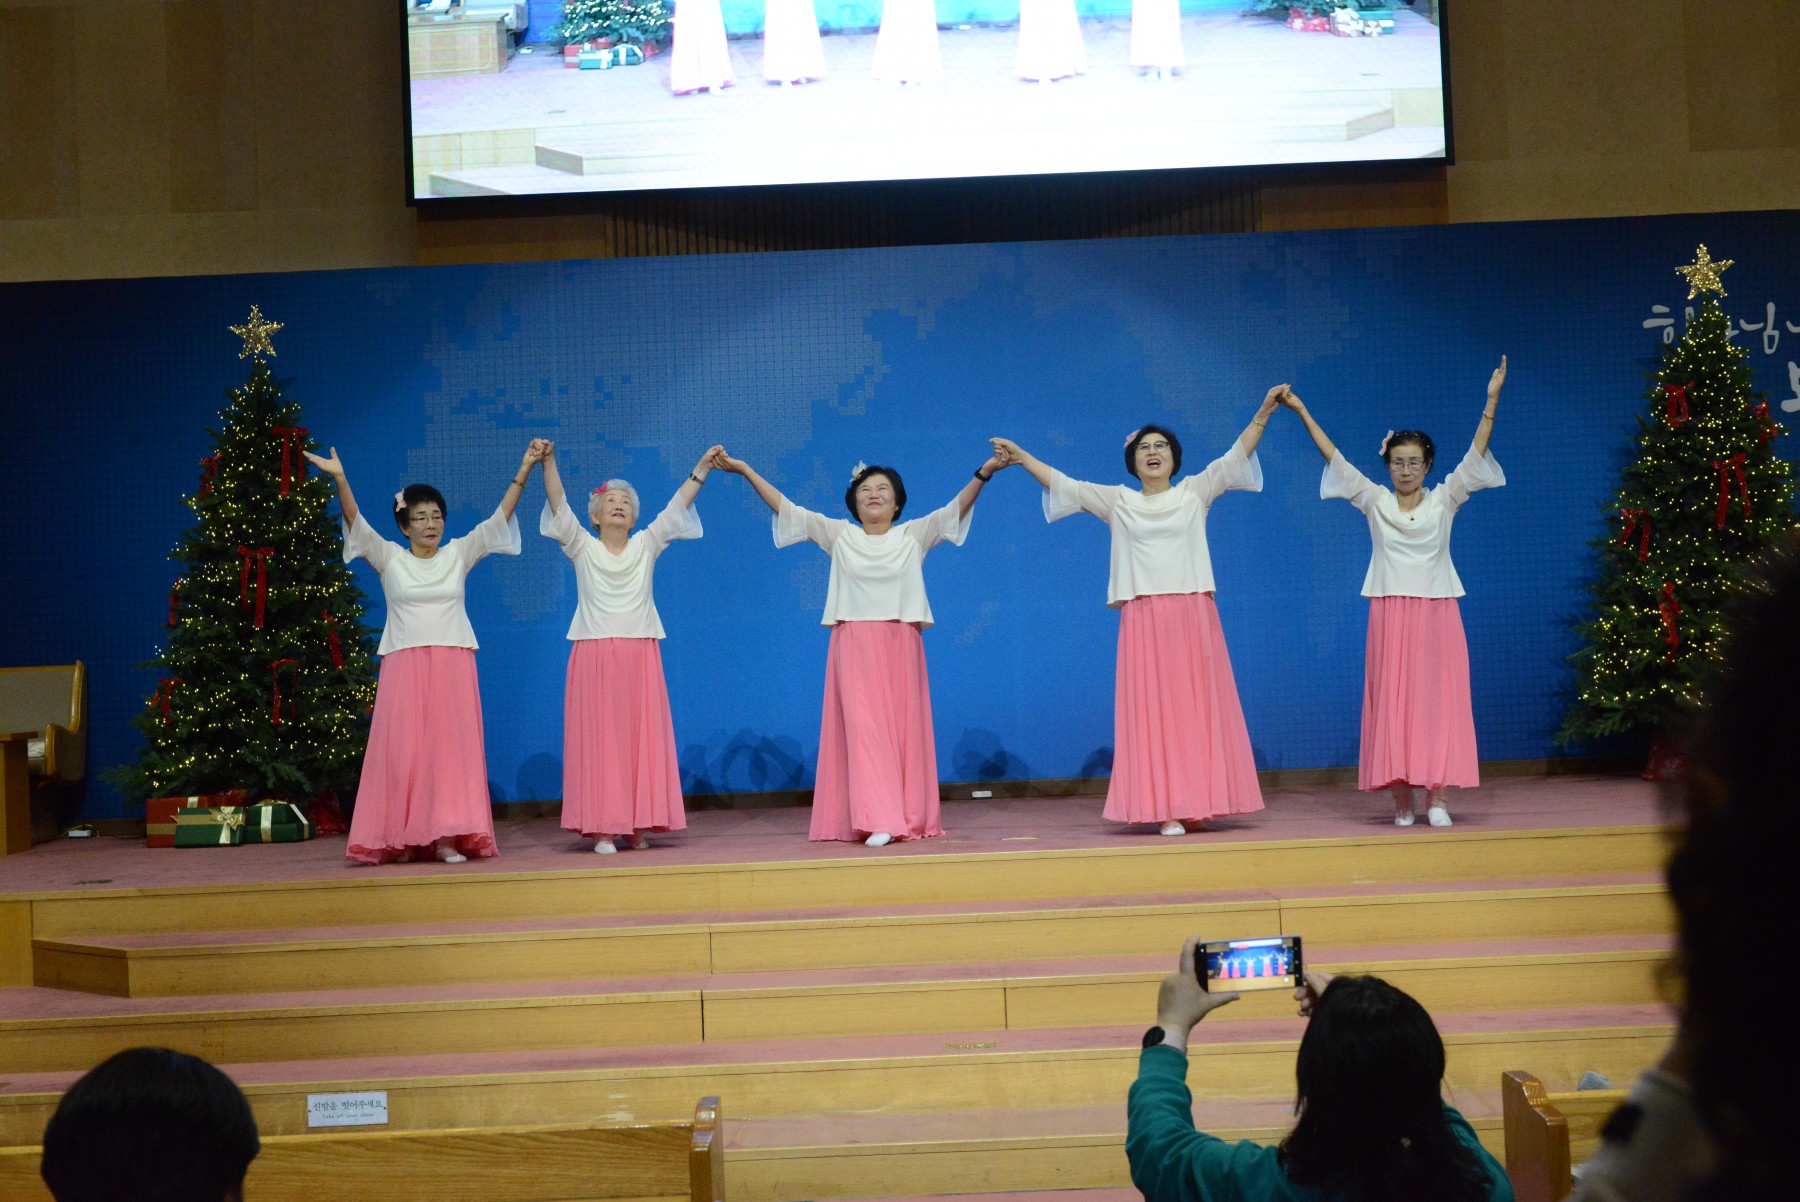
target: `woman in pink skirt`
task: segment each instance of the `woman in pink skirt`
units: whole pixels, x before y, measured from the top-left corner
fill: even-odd
[[[798,507],[747,465],[719,451],[715,466],[745,477],[774,513],[773,532],[777,547],[812,540],[831,557],[823,624],[831,628],[810,838],[816,841],[858,841],[877,848],[898,839],[940,836],[939,791],[927,674],[921,632],[933,622],[922,578],[922,558],[941,541],[960,545],[966,536],[970,513],[982,487],[1005,463],[991,457],[948,505],[917,520],[898,522],[907,498],[899,473],[890,467],[858,465],[843,498],[853,520],[833,518]]]
[[[597,535],[584,530],[568,505],[551,443],[542,444],[547,501],[539,523],[540,533],[555,539],[575,566],[579,600],[567,637],[573,644],[566,674],[562,827],[593,839],[595,853],[612,854],[619,838],[636,850],[648,846],[645,832],[680,830],[686,826],[671,712],[658,645],[665,635],[652,595],[655,562],[671,541],[701,538],[703,530],[692,505],[712,465],[713,448],[699,461],[662,512],[643,530],[633,533],[639,514],[637,491],[625,480],[607,480],[591,494],[586,511]]]
[[[373,717],[349,833],[348,859],[376,865],[427,850],[447,864],[496,853],[489,800],[474,635],[464,607],[465,578],[476,563],[491,553],[519,555],[522,541],[514,512],[524,484],[541,454],[533,443],[494,513],[463,537],[444,542],[446,501],[434,487],[417,483],[394,495],[393,517],[410,544],[404,548],[379,536],[362,517],[334,447],[327,458],[308,453],[308,460],[334,480],[345,528],[345,561],[365,557],[379,575],[388,611],[378,651],[381,661]]]
[[[1015,61],[1015,74],[1021,79],[1037,82],[1049,82],[1086,73],[1087,59],[1074,0],[1021,0],[1018,30],[1018,44]]]
[[[1474,491],[1505,485],[1504,473],[1488,450],[1495,410],[1506,375],[1505,356],[1488,383],[1486,405],[1470,449],[1440,487],[1424,488],[1436,452],[1431,438],[1420,431],[1390,432],[1380,447],[1394,490],[1381,487],[1349,465],[1291,389],[1283,391],[1282,402],[1298,414],[1327,463],[1321,482],[1321,498],[1345,498],[1365,513],[1374,548],[1361,593],[1370,599],[1358,788],[1371,792],[1391,790],[1397,826],[1414,824],[1415,786],[1426,789],[1427,818],[1432,826],[1451,826],[1445,791],[1479,784],[1468,652],[1457,599],[1465,593],[1450,557],[1449,543],[1454,516]]]
[[[675,94],[683,95],[701,91],[716,91],[736,84],[719,0],[676,0],[670,59],[670,87]]]
[[[1252,752],[1218,615],[1205,526],[1210,507],[1227,490],[1261,491],[1262,477],[1255,449],[1280,398],[1273,389],[1230,450],[1199,473],[1173,484],[1181,465],[1181,445],[1174,433],[1153,424],[1132,432],[1125,442],[1125,469],[1139,481],[1139,488],[1077,482],[1003,438],[993,442],[1002,460],[1020,463],[1046,489],[1042,506],[1049,522],[1083,511],[1106,521],[1112,533],[1108,604],[1121,612],[1115,691],[1115,752],[1103,816],[1112,821],[1156,824],[1165,836],[1204,828],[1205,818],[1263,809]]]
[[[764,17],[762,73],[768,82],[788,85],[820,80],[826,76],[824,53],[813,0],[767,0]]]

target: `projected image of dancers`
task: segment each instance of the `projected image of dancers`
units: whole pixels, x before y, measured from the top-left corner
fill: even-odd
[[[1399,0],[1389,7],[1296,21],[1286,5],[1239,0],[711,0],[401,0],[408,45],[412,187],[419,198],[1047,174],[1444,157],[1443,50],[1433,0]]]

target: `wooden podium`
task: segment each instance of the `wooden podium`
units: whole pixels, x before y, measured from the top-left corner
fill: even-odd
[[[453,11],[445,14],[415,14],[408,17],[408,45],[411,79],[418,80],[475,74],[489,74],[501,71],[511,51],[503,12],[465,14]]]

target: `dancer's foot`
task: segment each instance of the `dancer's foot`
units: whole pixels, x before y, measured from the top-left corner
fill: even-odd
[[[649,848],[649,841],[646,834],[634,832],[627,840],[627,846],[633,850],[643,850]]]
[[[1396,782],[1389,787],[1395,806],[1395,824],[1399,826],[1408,826],[1412,825],[1416,807],[1414,791],[1411,785],[1404,782]]]
[[[1187,833],[1186,827],[1180,821],[1172,820],[1162,824],[1159,833],[1164,836],[1179,836]]]
[[[1409,810],[1403,813],[1396,813],[1393,820],[1395,825],[1399,827],[1409,827],[1414,824],[1415,819],[1412,812]]]
[[[1204,819],[1194,819],[1192,820],[1182,820],[1183,827],[1187,833],[1207,833],[1210,829]]]
[[[447,839],[438,841],[435,847],[435,856],[438,861],[447,864],[457,864],[464,863],[467,857],[457,851],[453,841]]]
[[[615,854],[617,849],[612,838],[601,837],[596,839],[592,850],[598,854]]]
[[[865,840],[865,846],[879,848],[887,845],[892,842],[892,836],[884,832],[878,832],[869,835]]]
[[[1454,825],[1447,809],[1440,804],[1429,806],[1427,813],[1427,820],[1432,827],[1447,827]]]

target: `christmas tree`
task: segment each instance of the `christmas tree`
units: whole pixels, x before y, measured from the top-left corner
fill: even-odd
[[[1593,541],[1599,572],[1591,586],[1595,615],[1579,627],[1584,645],[1571,659],[1578,671],[1577,697],[1558,740],[1566,744],[1633,730],[1669,733],[1692,712],[1708,661],[1719,644],[1725,605],[1746,568],[1795,529],[1793,470],[1773,449],[1785,429],[1771,414],[1766,395],[1754,390],[1746,352],[1727,340],[1732,328],[1717,299],[1725,294],[1719,275],[1732,261],[1714,262],[1702,245],[1693,264],[1678,269],[1702,302],[1679,339],[1664,347],[1633,442],[1637,450],[1608,509],[1608,531]]]
[[[139,762],[115,770],[109,778],[131,798],[183,796],[243,789],[253,798],[307,799],[353,787],[359,771],[375,689],[372,636],[364,624],[364,599],[342,557],[342,538],[327,506],[335,493],[324,478],[309,474],[302,450],[312,446],[297,404],[285,398],[266,361],[275,354],[269,336],[279,329],[253,307],[246,325],[230,327],[245,340],[239,358],[254,358],[247,384],[231,392],[195,493],[185,499],[198,518],[169,556],[181,566],[168,598],[168,645],[149,662],[159,675],[158,688],[133,724],[146,740]]]
[[[672,13],[665,0],[565,0],[562,19],[557,31],[564,42],[577,43],[610,38],[618,44],[639,45],[666,40],[672,27]]]

